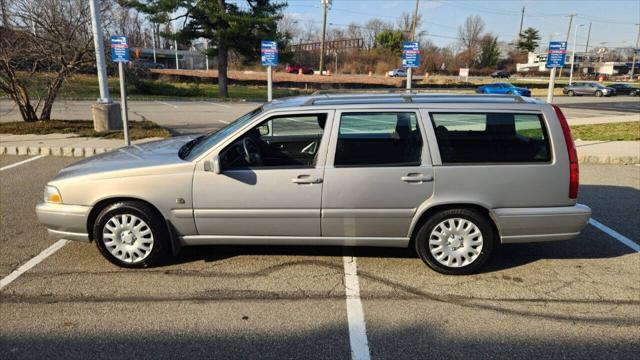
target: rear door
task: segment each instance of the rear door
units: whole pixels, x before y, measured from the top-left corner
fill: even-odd
[[[407,239],[411,221],[418,206],[432,195],[433,189],[433,171],[424,130],[417,111],[405,109],[376,111],[359,111],[345,110],[336,112],[325,170],[322,200],[321,230],[324,237],[373,237]]]

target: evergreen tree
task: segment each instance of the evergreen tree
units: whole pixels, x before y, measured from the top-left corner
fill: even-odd
[[[538,43],[541,38],[539,34],[539,31],[531,27],[529,27],[520,34],[517,45],[517,48],[523,51],[532,52],[538,47]]]
[[[260,40],[286,40],[286,35],[278,32],[277,23],[282,16],[282,9],[287,6],[286,2],[276,2],[269,0],[244,0],[246,6],[239,6],[240,1],[228,4],[226,0],[120,0],[123,5],[130,6],[150,15],[152,23],[165,23],[172,20],[181,22],[184,26],[175,34],[164,34],[182,41],[189,41],[200,38],[208,39],[212,45],[208,51],[208,55],[217,57],[219,94],[224,97],[228,96],[228,82],[227,73],[229,52],[232,51],[242,56],[247,63],[260,57]]]

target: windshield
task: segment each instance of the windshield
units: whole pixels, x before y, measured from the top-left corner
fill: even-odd
[[[184,158],[186,160],[192,160],[196,158],[216,144],[227,136],[243,126],[253,119],[256,116],[262,112],[262,107],[260,107],[242,116],[223,128],[218,130],[215,130],[198,139],[189,152]]]

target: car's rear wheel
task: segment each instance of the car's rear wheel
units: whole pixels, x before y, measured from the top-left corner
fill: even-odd
[[[125,201],[112,204],[103,209],[97,217],[93,230],[94,239],[99,250],[106,259],[119,266],[129,268],[142,268],[151,266],[159,262],[168,252],[168,233],[164,221],[155,210],[145,203],[134,201]]]
[[[571,90],[570,89],[567,93],[568,96],[575,96],[575,92]]]
[[[460,208],[445,210],[437,213],[425,222],[418,231],[415,238],[416,251],[422,260],[431,268],[440,273],[450,275],[464,275],[476,272],[487,260],[492,252],[496,235],[490,222],[482,213],[471,209]]]
[[[598,97],[602,97],[603,95],[602,91],[598,90],[595,92],[595,96]]]

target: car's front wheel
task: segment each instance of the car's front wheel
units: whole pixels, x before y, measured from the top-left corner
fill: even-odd
[[[431,268],[440,273],[450,275],[464,275],[476,272],[487,260],[492,252],[496,235],[490,222],[483,214],[476,210],[462,208],[445,210],[437,213],[425,222],[418,231],[415,238],[416,251],[422,260]]]
[[[571,90],[570,89],[567,93],[568,96],[575,96],[575,92]]]
[[[94,239],[99,250],[106,259],[119,266],[129,268],[141,268],[148,267],[157,263],[167,254],[169,249],[167,228],[163,220],[154,209],[145,203],[134,201],[122,201],[110,205],[103,209],[97,217],[93,230]]]
[[[596,98],[597,97],[601,97],[603,96],[603,92],[599,90],[598,89],[595,93]]]

